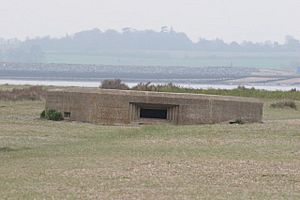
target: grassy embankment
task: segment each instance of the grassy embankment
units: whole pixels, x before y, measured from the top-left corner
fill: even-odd
[[[292,62],[295,65],[300,62],[298,52],[274,53],[255,53],[219,52],[213,52],[177,51],[153,51],[149,50],[127,51],[113,51],[106,51],[95,53],[86,54],[78,53],[49,52],[45,52],[45,57],[44,62],[49,63],[62,63],[85,64],[123,65],[150,66],[192,66],[196,67],[203,66],[240,66],[249,67],[258,66],[266,68],[280,68],[283,66],[290,66]]]
[[[171,83],[162,85],[155,85],[148,83],[141,83],[132,88],[138,90],[155,91],[160,92],[164,92],[187,93],[202,94],[215,95],[234,96],[245,97],[249,97],[263,99],[277,100],[281,99],[298,100],[300,101],[300,91],[274,91],[260,90],[253,88],[246,88],[242,86],[234,89],[216,89],[212,88],[206,89],[195,89],[189,88],[179,87]]]
[[[40,120],[39,115],[45,105],[43,101],[0,101],[0,196],[4,199],[202,199],[300,199],[300,111],[293,109],[276,109],[269,107],[270,103],[277,100],[267,99],[264,112],[264,123],[260,124],[231,125],[225,124],[194,126],[173,126],[169,125],[149,126],[117,126],[113,127],[73,122],[56,122]],[[300,104],[297,100],[298,109]]]

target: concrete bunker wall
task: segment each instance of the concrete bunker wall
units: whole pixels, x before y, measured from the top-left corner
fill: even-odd
[[[175,95],[163,93],[131,92],[102,92],[96,93],[57,91],[52,91],[48,93],[46,105],[46,109],[54,109],[70,116],[70,120],[103,124],[129,124],[141,121],[141,109],[157,109],[166,110],[167,114],[165,121],[170,123],[186,125],[191,124],[198,124],[215,123],[231,121],[239,119],[250,122],[260,122],[262,119],[262,103],[256,102],[239,101],[232,98],[214,96],[198,95]]]

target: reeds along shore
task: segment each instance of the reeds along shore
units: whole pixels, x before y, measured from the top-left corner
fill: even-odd
[[[131,90],[148,91],[164,92],[183,93],[192,93],[199,94],[218,95],[228,96],[251,97],[256,98],[277,99],[281,99],[300,100],[300,92],[295,89],[288,91],[273,91],[261,90],[253,88],[247,88],[243,86],[240,86],[234,89],[216,89],[212,88],[206,89],[196,89],[190,88],[180,87],[175,84],[171,83],[165,84],[157,84],[159,85],[148,83],[140,83],[132,87]],[[107,82],[107,81],[102,82],[105,83],[101,88],[111,89],[119,89],[130,88],[120,81],[121,80],[115,79],[117,80],[110,80],[109,83],[110,88],[109,88]]]

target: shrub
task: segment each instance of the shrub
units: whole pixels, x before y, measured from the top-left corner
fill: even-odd
[[[245,86],[241,85],[240,84],[237,88],[237,89],[242,90],[246,90],[247,88]]]
[[[44,119],[55,121],[59,121],[63,120],[63,117],[62,113],[54,110],[49,110],[45,111],[45,109],[40,115],[41,118]]]
[[[136,85],[137,86],[132,87],[132,90],[145,91],[158,91],[158,86],[156,86],[152,84],[150,83],[152,82],[143,83],[141,82]]]
[[[269,106],[272,108],[288,108],[295,109],[296,111],[297,107],[297,106],[295,102],[293,101],[282,101],[280,102],[273,103]]]
[[[59,121],[63,120],[63,118],[62,113],[54,110],[49,110],[45,113],[47,114],[45,115],[48,120]]]
[[[181,92],[182,88],[172,83],[162,84],[154,85],[156,84],[151,84],[151,82],[146,82],[148,83],[140,83],[133,87],[132,86],[132,90],[147,91],[165,92]]]
[[[119,79],[106,79],[108,80],[103,80],[100,87],[104,89],[115,89],[128,90],[129,88],[129,86],[128,86]]]

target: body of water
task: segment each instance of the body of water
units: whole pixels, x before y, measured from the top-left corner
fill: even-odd
[[[0,79],[0,84],[21,85],[35,85],[56,86],[67,86],[88,87],[99,87],[100,83],[101,82],[91,81],[60,81],[38,80],[24,80],[4,79]],[[213,88],[218,89],[233,89],[238,87],[239,85],[211,84],[196,84],[178,83],[174,82],[174,84],[183,87],[198,89],[202,88],[203,89]],[[263,89],[263,90],[274,91],[278,90],[283,91],[287,91],[296,88],[298,92],[299,90],[300,92],[300,86],[286,86],[278,85],[280,86],[266,85],[242,85],[248,88]],[[136,82],[124,82],[130,87],[132,87],[139,83]],[[165,84],[163,83],[152,83],[155,84]]]

